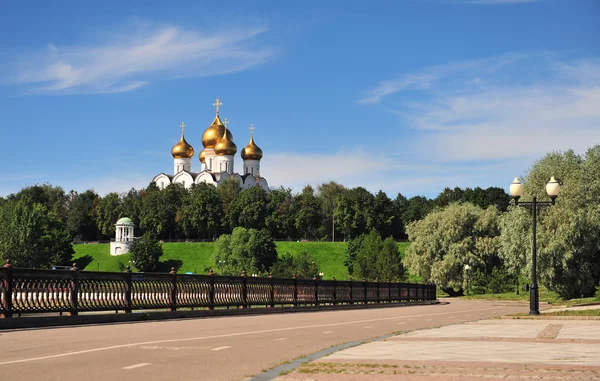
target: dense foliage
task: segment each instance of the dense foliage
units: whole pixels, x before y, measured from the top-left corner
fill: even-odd
[[[159,265],[160,259],[163,253],[162,246],[160,242],[152,232],[147,232],[133,242],[130,252],[131,254],[131,262],[138,271],[146,272],[147,271],[155,271]]]
[[[276,277],[283,278],[290,278],[295,276],[299,279],[311,279],[319,274],[319,268],[314,257],[312,257],[307,251],[303,251],[295,255],[288,253],[283,254],[274,264],[271,270],[272,274]]]
[[[407,230],[412,243],[406,252],[404,263],[412,274],[417,274],[427,281],[432,281],[439,285],[441,289],[451,295],[463,294],[466,278],[464,273],[466,264],[475,269],[486,270],[497,256],[500,240],[499,220],[500,216],[496,207],[492,206],[484,209],[469,203],[454,203],[443,208],[433,211],[422,220],[409,224]]]
[[[382,280],[401,280],[404,276],[404,268],[401,263],[397,245],[392,236],[384,239],[373,229],[369,234],[363,234],[354,239],[349,241],[347,249],[345,264],[350,274],[357,279],[366,279],[373,280],[378,278]]]
[[[244,270],[249,274],[254,274],[267,275],[270,269],[277,260],[277,253],[274,241],[268,230],[264,229],[259,230],[240,227],[236,227],[231,234],[225,234],[220,236],[215,243],[217,247],[214,256],[214,262],[217,266],[218,273],[225,275],[240,275]]]
[[[521,200],[530,200],[535,195],[540,200],[548,200],[545,194],[545,185],[551,176],[555,176],[561,185],[561,191],[555,206],[544,209],[540,214],[537,230],[538,276],[541,284],[565,298],[584,297],[592,296],[600,282],[600,144],[588,150],[585,155],[577,155],[572,151],[551,153],[533,164],[523,181],[525,185],[525,193]],[[501,249],[500,253],[511,272],[526,276],[530,275],[532,248],[532,221],[528,211],[513,206],[502,219]]]

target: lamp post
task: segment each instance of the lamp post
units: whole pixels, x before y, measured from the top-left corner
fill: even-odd
[[[466,290],[467,296],[469,293],[469,271],[471,268],[472,267],[468,264],[465,264],[464,267],[466,274]]]
[[[552,201],[538,201],[535,195],[531,202],[519,202],[519,198],[523,195],[523,185],[516,176],[510,187],[510,193],[513,197],[516,205],[528,209],[533,219],[532,230],[533,228],[532,253],[532,278],[530,290],[530,315],[539,315],[539,294],[538,289],[536,268],[537,266],[537,256],[536,233],[537,217],[538,213],[546,207],[555,204],[555,200],[560,192],[560,186],[553,175],[550,180],[546,185],[546,191],[551,200]]]

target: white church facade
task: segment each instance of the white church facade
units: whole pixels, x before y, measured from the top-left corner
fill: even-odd
[[[153,181],[159,188],[163,189],[171,184],[181,184],[186,188],[190,188],[194,184],[204,183],[211,184],[217,187],[229,178],[235,179],[243,190],[255,186],[259,186],[267,191],[269,190],[267,180],[260,176],[260,162],[264,154],[254,141],[254,126],[250,125],[250,141],[241,151],[242,165],[243,169],[242,173],[236,173],[234,167],[237,150],[231,131],[227,128],[228,122],[226,118],[222,121],[219,114],[219,109],[222,104],[218,98],[214,104],[216,111],[216,115],[212,123],[204,132],[202,136],[203,149],[198,155],[200,171],[192,171],[192,161],[195,152],[193,147],[185,140],[185,123],[181,123],[182,132],[179,142],[172,147],[171,153],[174,160],[173,176],[162,172],[154,177]]]

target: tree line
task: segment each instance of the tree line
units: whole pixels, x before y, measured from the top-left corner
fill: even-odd
[[[509,196],[501,188],[475,189],[446,188],[434,199],[421,196],[407,198],[399,192],[393,200],[382,190],[374,194],[362,187],[348,188],[335,182],[324,183],[315,188],[307,185],[300,193],[294,194],[291,189],[280,187],[267,192],[258,186],[242,191],[237,182],[232,179],[217,187],[201,183],[187,190],[179,184],[172,184],[161,191],[152,183],[144,189],[132,189],[125,194],[110,193],[102,197],[92,190],[81,192],[66,192],[60,187],[47,184],[31,186],[0,200],[1,213],[4,221],[18,220],[19,208],[35,208],[48,219],[44,224],[53,225],[72,240],[88,241],[109,240],[115,236],[115,223],[120,217],[127,216],[135,222],[138,234],[150,232],[160,239],[181,239],[216,240],[221,234],[231,234],[234,228],[265,229],[276,239],[339,241],[352,239],[375,230],[382,238],[391,237],[396,240],[406,240],[405,225],[421,219],[434,209],[455,202],[469,202],[484,207],[494,205],[505,211],[509,203]],[[17,231],[5,224],[6,238]]]

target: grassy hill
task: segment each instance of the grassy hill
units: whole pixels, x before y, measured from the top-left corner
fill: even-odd
[[[179,273],[192,272],[201,274],[207,273],[210,268],[218,270],[212,261],[212,255],[216,245],[211,242],[185,243],[163,243],[163,254],[159,271],[168,272],[171,267],[175,267]],[[279,255],[286,253],[296,254],[305,251],[312,255],[327,280],[333,276],[341,280],[350,278],[343,263],[347,244],[343,242],[276,242],[277,250]],[[91,271],[122,271],[129,263],[129,255],[113,256],[109,255],[109,244],[78,244],[73,246],[75,251],[74,259],[79,268]],[[398,244],[400,253],[402,257],[409,243],[403,242]],[[416,279],[411,276],[412,281]]]

